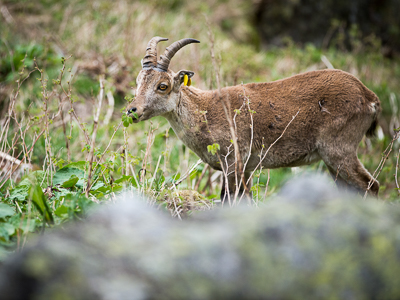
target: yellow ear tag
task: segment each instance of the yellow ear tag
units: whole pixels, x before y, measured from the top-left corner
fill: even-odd
[[[189,78],[188,83],[188,84],[186,85],[191,86],[191,82],[192,84],[191,79],[192,78]]]
[[[190,80],[188,76],[188,75],[185,74],[184,77],[184,85],[187,86],[188,82],[188,80]]]

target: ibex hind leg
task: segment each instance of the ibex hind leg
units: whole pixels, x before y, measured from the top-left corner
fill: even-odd
[[[374,181],[372,177],[369,173],[364,167],[355,154],[344,155],[340,157],[337,157],[337,152],[334,158],[325,155],[321,155],[330,172],[338,187],[342,189],[349,190],[357,191],[363,194],[368,190],[370,195],[377,197],[379,189],[379,185],[378,181]],[[371,185],[369,189],[367,188]]]

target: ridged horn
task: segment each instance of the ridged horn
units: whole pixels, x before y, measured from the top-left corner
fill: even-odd
[[[146,53],[143,59],[142,64],[142,68],[145,69],[158,66],[157,65],[157,44],[161,41],[166,41],[169,39],[160,37],[156,36],[158,37],[153,37],[148,43],[146,50]]]
[[[163,70],[163,71],[167,71],[169,67],[170,61],[175,54],[179,50],[183,47],[191,43],[201,43],[198,40],[190,38],[186,38],[175,42],[168,47],[166,49],[164,53],[165,54],[160,57],[160,59],[157,63],[157,68]]]

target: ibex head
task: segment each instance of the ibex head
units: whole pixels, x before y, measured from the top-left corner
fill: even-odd
[[[190,79],[194,74],[194,72],[183,70],[175,73],[169,69],[170,61],[177,51],[183,47],[191,43],[199,43],[198,40],[188,38],[177,41],[168,47],[157,62],[157,43],[161,41],[166,41],[169,39],[158,37],[154,37],[149,42],[147,46],[146,53],[142,61],[142,69],[136,79],[137,87],[135,100],[128,106],[127,110],[128,114],[136,113],[138,118],[132,117],[134,122],[137,122],[149,119],[155,116],[162,115],[175,109],[179,99],[179,90],[186,74]]]

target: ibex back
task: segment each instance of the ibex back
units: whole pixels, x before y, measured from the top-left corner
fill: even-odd
[[[235,127],[238,147],[242,161],[246,162],[244,171],[246,178],[260,163],[260,153],[276,141],[260,164],[265,168],[295,167],[323,160],[338,185],[345,188],[355,189],[361,192],[369,191],[374,196],[378,196],[379,186],[357,158],[357,148],[364,135],[372,135],[377,123],[377,117],[381,109],[378,97],[351,74],[338,70],[312,71],[269,83],[253,83],[222,88],[221,91],[205,91],[183,84],[184,80],[193,76],[193,72],[185,70],[175,73],[168,68],[170,60],[180,48],[188,44],[200,42],[193,39],[184,39],[174,43],[166,49],[164,55],[157,61],[157,43],[168,39],[154,37],[149,43],[142,64],[142,69],[137,78],[137,90],[135,99],[128,107],[128,114],[135,113],[134,122],[143,121],[159,115],[164,116],[180,139],[205,162],[215,169],[222,170],[227,174],[229,190],[231,194],[236,190],[235,167],[235,156],[233,152],[231,129],[224,106],[229,110],[230,116],[235,116]],[[217,143],[221,146],[216,156],[209,152],[207,146]],[[226,197],[224,186],[221,192],[221,200]]]

